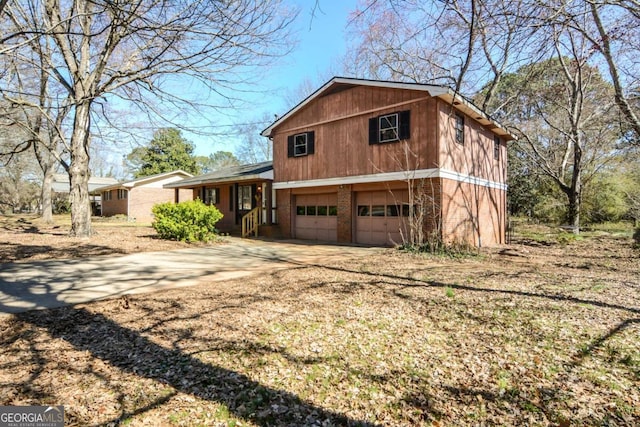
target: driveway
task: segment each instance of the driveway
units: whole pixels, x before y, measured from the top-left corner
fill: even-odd
[[[363,257],[381,249],[346,246],[325,245],[294,241],[280,242],[228,238],[228,243],[209,247],[184,249],[171,251],[138,253],[124,256],[103,256],[79,259],[37,261],[26,263],[0,264],[0,314],[15,313],[29,310],[51,308],[124,295],[192,285],[205,281],[210,282],[226,280],[284,269],[298,265],[323,263],[329,259],[348,256]]]

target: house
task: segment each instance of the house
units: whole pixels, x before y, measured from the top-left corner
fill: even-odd
[[[100,177],[92,176],[89,178],[88,185],[89,192],[92,196],[91,199],[92,211],[95,215],[99,215],[101,211],[101,199],[100,194],[96,194],[95,191],[97,188],[118,183],[117,178],[107,177]],[[54,201],[59,199],[68,201],[70,190],[70,179],[68,174],[64,173],[65,174],[53,174],[52,190]]]
[[[256,217],[253,220],[255,224],[269,226],[274,222],[275,212],[275,201],[272,188],[273,174],[273,165],[271,161],[254,164],[237,166],[163,185],[165,189],[171,189],[183,191],[191,191],[193,199],[199,199],[207,204],[216,206],[225,216],[215,225],[221,232],[233,232],[242,228],[242,218],[253,212]],[[253,227],[245,226],[248,231],[256,229]],[[263,227],[263,232],[270,228]]]
[[[192,200],[192,191],[162,188],[166,184],[193,177],[193,175],[181,170],[177,170],[145,177],[125,182],[121,182],[94,189],[92,193],[100,195],[102,200],[102,216],[126,215],[131,220],[135,220],[139,222],[151,222],[153,218],[151,210],[153,206],[158,203]]]
[[[292,238],[378,245],[401,243],[408,233],[407,224],[410,211],[420,209],[425,216],[423,223],[425,232],[437,235],[449,242],[459,242],[479,246],[505,243],[506,213],[506,143],[515,137],[470,102],[447,87],[335,77],[264,130],[261,134],[273,141],[273,186],[277,208],[277,222],[284,237]]]

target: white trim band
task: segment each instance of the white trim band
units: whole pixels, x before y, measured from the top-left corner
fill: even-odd
[[[505,184],[444,169],[436,168],[429,169],[383,173],[353,176],[299,181],[273,182],[273,189],[286,189],[341,185],[350,184],[373,183],[392,181],[404,181],[412,179],[440,178],[453,180],[459,182],[482,186],[506,191],[508,186]]]

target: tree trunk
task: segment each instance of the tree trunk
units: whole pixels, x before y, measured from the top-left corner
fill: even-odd
[[[71,138],[71,162],[69,170],[71,188],[70,189],[71,217],[71,230],[70,235],[78,237],[88,237],[92,235],[91,218],[91,211],[88,187],[88,183],[90,175],[89,166],[90,124],[90,101],[85,101],[76,105],[73,132]]]
[[[42,209],[41,216],[42,221],[48,224],[53,223],[52,210],[52,190],[53,172],[53,168],[51,165],[47,165],[48,167],[43,168],[44,177],[42,186],[41,191],[41,205]]]
[[[568,225],[572,228],[572,232],[577,235],[580,231],[580,218],[581,196],[581,175],[582,167],[581,163],[582,153],[581,144],[575,142],[574,147],[574,156],[572,178],[571,186],[567,194],[569,201],[569,206],[567,215]]]

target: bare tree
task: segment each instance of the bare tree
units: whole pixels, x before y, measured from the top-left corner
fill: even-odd
[[[268,113],[264,113],[260,119],[247,123],[237,125],[237,134],[240,139],[240,143],[235,153],[240,162],[244,164],[249,164],[262,162],[272,160],[273,158],[272,141],[267,138],[260,135],[260,132],[269,125],[273,121],[273,117],[270,117]]]
[[[634,0],[614,0],[574,2],[540,2],[536,0],[367,0],[354,12],[351,24],[354,43],[347,58],[350,70],[358,76],[450,85],[467,96],[474,97],[480,106],[490,114],[500,110],[502,105],[490,102],[495,89],[505,74],[514,72],[523,65],[547,59],[556,55],[552,36],[559,26],[580,36],[589,43],[588,49],[589,61],[609,76],[614,88],[609,102],[615,102],[636,145],[640,139],[640,114],[638,110],[637,89],[640,85],[640,4]],[[476,96],[479,89],[478,84],[484,86],[483,99]]]
[[[211,106],[212,100],[195,101],[175,86],[177,76],[190,78],[192,84],[196,83],[209,95],[222,95],[228,102],[232,98],[228,91],[236,84],[246,82],[246,73],[253,66],[266,64],[289,49],[288,26],[295,14],[284,8],[279,0],[262,1],[242,0],[231,2],[148,0],[127,1],[41,0],[6,4],[5,12],[15,27],[12,36],[5,38],[4,44],[13,44],[14,51],[33,50],[37,48],[31,35],[36,32],[39,38],[50,40],[53,50],[47,60],[47,70],[60,86],[66,90],[70,114],[67,126],[70,130],[68,140],[70,155],[69,164],[72,235],[88,236],[92,233],[88,189],[92,121],[100,114],[102,105],[117,99],[121,102],[130,102],[149,115],[160,115],[162,119],[180,121],[177,107],[191,111],[202,105]],[[43,24],[36,28],[22,17],[31,14],[37,15]],[[158,106],[162,103],[175,107],[171,115]]]

